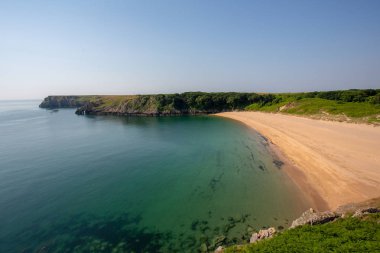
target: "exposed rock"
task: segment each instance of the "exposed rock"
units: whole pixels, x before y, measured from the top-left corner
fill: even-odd
[[[93,103],[86,103],[86,104],[82,106],[75,111],[75,114],[80,115],[93,114],[94,112],[94,107],[98,106],[97,105]]]
[[[85,103],[81,98],[80,100],[81,96],[47,96],[42,102],[39,106],[41,108],[47,108],[51,109],[60,108],[76,108],[84,105]]]
[[[261,230],[257,233],[253,233],[250,239],[250,243],[256,243],[258,241],[268,238],[272,238],[275,233],[276,233],[276,229],[273,227],[267,229]]]
[[[257,233],[253,233],[250,239],[250,243],[254,243],[259,240],[259,234]]]
[[[366,214],[375,213],[379,213],[380,211],[380,209],[378,208],[372,207],[368,207],[370,208],[364,208],[356,210],[356,211],[353,215],[353,217],[361,217]]]
[[[334,220],[339,217],[339,215],[335,213],[328,211],[319,213],[314,211],[311,207],[309,210],[305,212],[297,219],[292,222],[292,224],[290,228],[294,228],[303,225],[308,224],[312,225],[317,224],[323,224],[328,222]]]
[[[214,252],[215,253],[223,253],[224,252],[224,248],[221,246],[220,246],[217,248],[216,249]]]
[[[209,93],[197,92],[193,93],[189,93],[174,94],[138,95],[126,95],[104,96],[100,95],[76,96],[50,96],[44,99],[40,106],[42,108],[77,108],[77,114],[81,115],[85,114],[96,115],[138,116],[167,116],[190,115],[196,115],[241,110],[254,102],[246,98],[248,97],[258,97],[262,96],[254,93]],[[233,97],[235,102],[229,103],[226,102]],[[217,100],[217,104],[213,102]]]

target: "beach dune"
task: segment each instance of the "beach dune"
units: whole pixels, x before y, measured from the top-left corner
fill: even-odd
[[[256,112],[225,112],[216,115],[239,121],[253,128],[270,140],[276,149],[280,150],[282,154],[295,166],[287,171],[297,184],[314,202],[319,209],[334,209],[343,204],[362,201],[380,196],[380,127],[368,125],[317,120],[287,115]]]

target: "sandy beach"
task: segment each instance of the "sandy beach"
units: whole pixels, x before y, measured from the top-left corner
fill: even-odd
[[[255,112],[225,112],[216,115],[239,121],[251,127],[269,139],[272,143],[292,165],[293,169],[285,169],[298,186],[310,197],[318,209],[334,209],[343,204],[362,201],[380,196],[380,128],[369,125],[316,120],[294,116]]]

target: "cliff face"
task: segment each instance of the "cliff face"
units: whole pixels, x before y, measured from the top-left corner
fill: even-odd
[[[46,108],[50,109],[59,108],[77,108],[86,104],[86,102],[83,98],[85,97],[77,96],[47,96],[42,102],[39,106],[41,108]]]
[[[119,115],[140,115],[145,116],[174,115],[197,114],[204,114],[221,112],[225,111],[240,110],[253,103],[259,103],[271,101],[273,95],[261,95],[253,93],[214,93],[188,92],[190,93],[174,94],[142,95],[110,96],[50,96],[44,99],[40,106],[42,108],[78,108],[75,114],[81,114],[104,115],[108,114]]]
[[[127,96],[118,98],[100,97],[97,99],[86,103],[77,109],[76,114],[108,115],[125,115],[148,116],[163,116],[193,114],[204,114],[218,112],[217,108],[191,108],[185,104],[177,105],[172,99],[166,100],[161,100],[159,96],[154,95],[144,96]]]

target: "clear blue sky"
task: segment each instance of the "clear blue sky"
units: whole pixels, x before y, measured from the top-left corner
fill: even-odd
[[[113,94],[168,93],[191,91],[249,91],[270,92],[303,91],[357,88],[380,88],[380,1],[360,0],[354,1],[346,0],[260,1],[182,0],[120,1],[113,0],[64,1],[0,0],[0,99],[39,98],[52,94]]]

